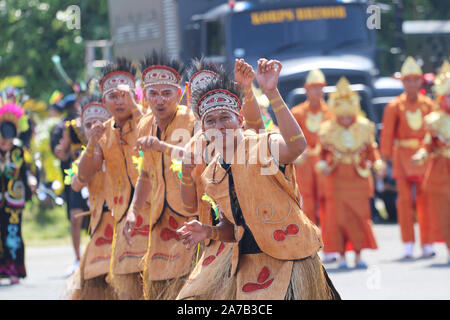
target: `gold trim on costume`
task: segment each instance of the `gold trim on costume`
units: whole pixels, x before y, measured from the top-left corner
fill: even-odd
[[[316,114],[309,112],[307,112],[306,117],[306,123],[305,123],[308,130],[313,133],[317,132],[319,129],[323,119],[323,113],[321,112],[319,112]]]
[[[413,130],[418,130],[422,127],[423,121],[423,117],[421,109],[417,109],[417,110],[413,112],[408,110],[407,109],[405,113],[407,122],[409,127]]]
[[[394,143],[395,146],[406,148],[415,149],[419,148],[421,145],[421,141],[418,139],[396,139]]]

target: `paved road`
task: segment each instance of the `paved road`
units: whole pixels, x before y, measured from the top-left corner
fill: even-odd
[[[375,225],[375,233],[379,247],[379,250],[363,252],[363,257],[369,265],[369,270],[354,270],[342,271],[336,268],[336,264],[326,265],[329,275],[343,299],[360,299],[364,300],[391,299],[450,299],[450,268],[447,264],[447,254],[445,245],[440,243],[435,245],[437,256],[431,259],[425,260],[416,259],[411,262],[397,262],[401,252],[398,227],[394,225]],[[19,299],[28,300],[60,300],[67,277],[66,268],[73,260],[73,254],[70,246],[56,246],[54,247],[26,247],[26,263],[28,275],[19,285],[11,286],[6,284],[0,285],[0,300],[15,300]],[[420,247],[416,245],[416,256],[420,256]]]

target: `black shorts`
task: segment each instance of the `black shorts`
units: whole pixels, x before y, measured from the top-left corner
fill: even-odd
[[[70,217],[70,211],[75,210],[81,210],[85,212],[89,211],[88,200],[89,199],[83,199],[81,192],[77,192],[71,189],[70,191],[69,212],[69,220],[71,220]],[[82,221],[82,226],[81,224],[82,229],[88,230],[89,228],[90,215],[84,215]]]
[[[70,212],[71,210],[78,209],[84,211],[82,212],[89,211],[89,209],[87,201],[89,199],[83,199],[81,192],[77,192],[72,189],[70,191],[69,211]]]

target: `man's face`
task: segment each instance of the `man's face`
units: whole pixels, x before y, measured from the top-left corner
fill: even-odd
[[[207,139],[213,140],[219,132],[222,139],[222,145],[227,147],[227,142],[236,142],[236,130],[239,130],[242,126],[242,118],[238,116],[234,113],[230,111],[224,110],[216,110],[207,113],[203,120],[202,128],[206,135]]]
[[[320,102],[324,95],[323,90],[323,86],[321,85],[313,85],[306,88],[306,94],[307,98],[311,103],[316,104]]]
[[[108,119],[96,118],[92,118],[83,122],[83,126],[85,135],[88,140],[89,140],[92,134],[92,128],[94,124],[94,123],[99,122],[103,123],[104,122]]]
[[[129,118],[131,114],[131,108],[125,102],[125,98],[123,93],[117,90],[112,90],[105,95],[103,100],[105,106],[109,111],[113,118],[117,120],[124,120]]]
[[[407,78],[403,79],[403,83],[405,91],[408,95],[416,95],[419,93],[422,83],[422,78],[420,77],[405,77]]]
[[[176,110],[179,101],[181,96],[181,89],[171,85],[158,84],[147,87],[144,92],[146,101],[147,101],[152,111],[156,118],[162,120],[166,120],[170,118]]]

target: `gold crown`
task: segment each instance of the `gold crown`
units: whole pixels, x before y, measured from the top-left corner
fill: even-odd
[[[336,85],[336,91],[329,94],[329,104],[333,113],[338,116],[353,115],[357,115],[360,111],[360,98],[358,94],[350,89],[350,84],[346,77],[341,77]]]
[[[417,62],[413,57],[409,56],[408,56],[401,68],[401,77],[404,78],[410,76],[417,76],[421,77],[423,73],[420,67]]]
[[[325,76],[324,75],[322,71],[318,69],[312,69],[308,74],[305,83],[305,87],[307,87],[313,85],[321,85],[325,86],[326,84]]]
[[[434,80],[434,84],[432,88],[433,90],[436,94],[441,96],[445,95],[450,94],[450,64],[448,60],[445,60]]]

